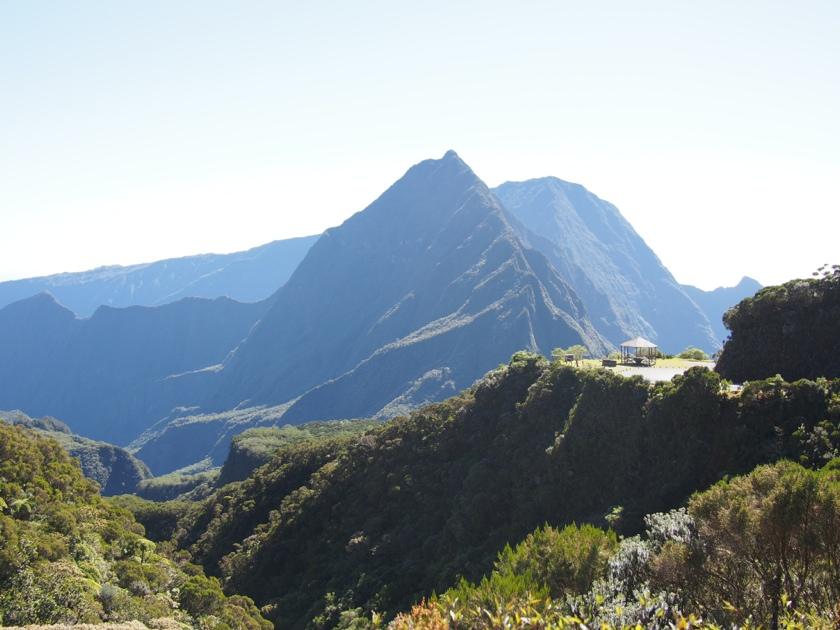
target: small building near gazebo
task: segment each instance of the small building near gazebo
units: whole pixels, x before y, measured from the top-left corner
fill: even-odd
[[[657,345],[641,337],[636,337],[620,344],[621,358],[621,362],[624,364],[636,365],[640,366],[645,365],[650,366],[655,365],[658,352]]]

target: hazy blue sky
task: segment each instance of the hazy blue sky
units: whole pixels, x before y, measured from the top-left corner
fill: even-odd
[[[319,232],[364,207],[414,163],[454,148],[488,184],[547,175],[578,182],[617,205],[680,281],[710,288],[750,274],[766,284],[808,274],[823,262],[840,263],[840,5],[839,1],[567,2],[212,2],[0,1],[0,279],[213,251],[231,251],[286,237]]]

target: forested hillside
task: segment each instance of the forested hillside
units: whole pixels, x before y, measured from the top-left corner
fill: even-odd
[[[55,441],[33,431],[0,423],[0,625],[7,626],[41,623],[67,624],[136,621],[158,627],[178,627],[178,621],[190,628],[240,628],[251,630],[271,628],[247,597],[225,597],[216,579],[206,577],[199,567],[170,559],[164,550],[145,538],[143,529],[126,510],[115,507],[99,496],[95,484],[83,477],[78,466]]]
[[[141,481],[152,476],[146,465],[124,449],[108,443],[95,441],[73,434],[68,426],[54,417],[32,418],[19,411],[0,411],[0,421],[36,430],[57,441],[70,455],[78,460],[84,476],[97,482],[103,495],[114,495],[134,492]]]
[[[738,382],[763,378],[777,374],[789,380],[808,378],[840,376],[840,278],[840,265],[823,268],[816,278],[791,281],[781,285],[764,288],[753,297],[745,299],[726,313],[724,320],[732,335],[715,367],[726,378]]]
[[[642,531],[644,514],[671,509],[727,474],[745,473],[759,464],[787,457],[818,467],[836,454],[840,443],[840,381],[752,382],[738,395],[731,394],[715,373],[697,367],[670,382],[653,385],[600,370],[575,370],[523,352],[468,391],[372,430],[360,438],[288,447],[246,481],[223,488],[183,521],[177,542],[210,572],[223,576],[230,591],[246,593],[262,605],[278,627],[302,627],[308,620],[344,609],[393,613],[432,593],[447,590],[460,575],[475,580],[490,569],[497,553],[508,543],[519,541],[543,523],[560,526],[574,521],[613,526],[626,535]]]

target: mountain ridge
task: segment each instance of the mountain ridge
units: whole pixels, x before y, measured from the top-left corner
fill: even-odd
[[[690,285],[682,285],[683,289],[706,314],[718,339],[722,342],[730,335],[722,319],[727,310],[734,307],[745,298],[750,297],[757,293],[762,287],[758,281],[748,276],[743,276],[735,286],[720,286],[712,290],[706,291]]]
[[[110,265],[79,272],[67,272],[0,282],[0,308],[12,303],[45,291],[55,296],[56,300],[81,317],[90,317],[100,305],[117,307],[162,305],[186,297],[200,297],[213,298],[226,296],[239,301],[253,302],[264,299],[285,282],[306,252],[317,239],[316,235],[277,240],[242,251],[225,254],[197,254],[125,266]]]
[[[265,367],[265,362],[248,357],[271,350],[274,356],[283,356],[291,367],[271,371],[273,383],[259,383],[246,404],[278,404],[352,372],[366,361],[378,361],[377,356],[433,339],[443,332],[470,326],[484,315],[496,314],[518,296],[518,314],[528,318],[527,334],[516,341],[517,346],[550,352],[544,331],[552,326],[566,326],[566,336],[556,335],[556,342],[583,343],[597,353],[607,346],[585,317],[585,311],[571,288],[535,253],[526,254],[489,189],[452,150],[439,160],[426,160],[417,164],[364,210],[324,233],[289,280],[272,298],[272,305],[246,341],[234,352],[222,373],[219,388],[223,392],[228,384],[265,379],[247,365]],[[335,365],[327,365],[326,343],[345,347]],[[474,359],[487,368],[497,363],[510,348],[492,349],[493,361]],[[213,403],[215,407],[234,406],[244,401],[229,396]],[[291,418],[302,420],[305,415],[301,400],[290,409]],[[459,384],[463,388],[483,372],[473,367]],[[415,374],[415,378],[443,365],[432,361]],[[344,417],[363,416],[362,409],[351,408]],[[352,306],[338,314],[330,305],[334,303]],[[518,330],[510,313],[500,313]],[[318,419],[332,419],[335,411]],[[369,404],[363,411],[377,412]]]
[[[188,298],[159,307],[136,306],[124,308],[100,307],[90,318],[79,318],[48,294],[40,294],[0,309],[0,399],[0,408],[20,408],[30,415],[51,415],[63,418],[77,434],[122,445],[157,419],[170,413],[173,406],[190,403],[196,394],[166,378],[173,374],[179,374],[219,363],[248,332],[265,309],[266,303],[240,303],[228,298]]]
[[[601,356],[627,337],[654,332],[655,315],[707,338],[712,335],[707,319],[615,207],[578,185],[551,177],[510,184],[492,190],[451,150],[441,158],[418,162],[368,206],[325,233],[308,248],[289,279],[261,302],[241,303],[229,298],[185,298],[162,306],[98,307],[88,318],[79,317],[51,296],[43,294],[0,308],[0,376],[8,386],[0,391],[0,407],[21,408],[32,414],[62,416],[81,434],[139,448],[157,473],[192,464],[185,456],[214,457],[236,433],[250,426],[363,417],[388,418],[459,392],[522,348],[548,356],[554,348],[583,343],[594,356]],[[659,303],[678,296],[679,309]],[[528,212],[549,223],[541,226]]]

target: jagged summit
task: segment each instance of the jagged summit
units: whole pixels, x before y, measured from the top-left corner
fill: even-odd
[[[552,177],[506,183],[492,191],[453,150],[413,165],[372,203],[318,238],[273,243],[225,257],[202,256],[154,263],[132,270],[116,268],[88,274],[53,276],[46,287],[61,295],[38,295],[0,310],[0,406],[65,418],[82,434],[126,445],[154,426],[152,448],[163,467],[190,442],[190,453],[208,453],[246,425],[215,421],[230,410],[275,409],[283,422],[400,414],[425,402],[439,400],[463,388],[522,348],[548,355],[556,347],[582,343],[597,357],[622,340],[639,335],[656,341],[669,352],[693,345],[712,350],[716,341],[704,312],[720,314],[735,302],[732,291],[704,292],[679,285],[615,207],[577,184]],[[273,287],[262,301],[245,304],[222,297],[230,286],[251,294]],[[61,304],[72,298],[76,304],[100,307],[82,320]],[[0,284],[0,296],[34,290],[40,284]],[[161,306],[137,306],[139,299],[164,301]],[[169,301],[176,295],[216,298]],[[116,308],[129,295],[135,307]]]
[[[241,404],[243,391],[249,403],[270,404],[287,401],[320,385],[317,406],[307,397],[289,412],[292,418],[316,417],[321,418],[374,414],[405,393],[428,373],[445,374],[459,387],[463,387],[521,347],[547,352],[564,343],[583,343],[600,352],[606,344],[588,321],[581,300],[540,255],[523,247],[492,192],[452,150],[439,159],[418,162],[367,208],[323,234],[286,285],[275,294],[274,304],[225,366],[214,407],[222,408]],[[386,386],[355,389],[348,383],[362,380]]]

